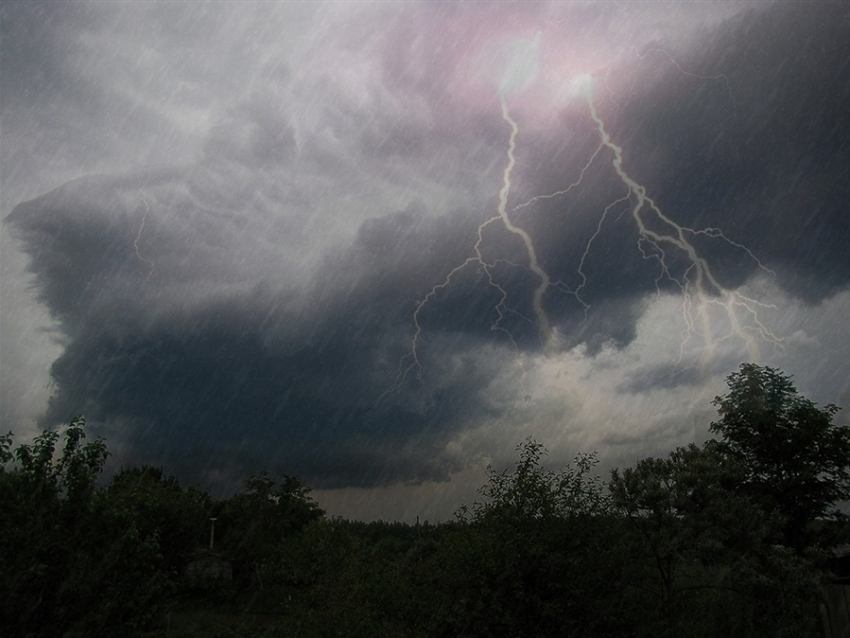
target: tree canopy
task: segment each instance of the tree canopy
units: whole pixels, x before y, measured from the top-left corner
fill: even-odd
[[[714,399],[720,418],[710,424],[710,431],[721,436],[720,449],[742,464],[746,474],[742,477],[741,489],[755,498],[767,509],[777,511],[785,518],[784,540],[800,550],[809,540],[806,530],[815,519],[837,516],[836,503],[850,498],[850,428],[839,426],[832,421],[839,408],[832,404],[821,407],[799,394],[791,378],[776,369],[746,363],[727,378],[729,393]]]
[[[798,393],[790,377],[772,368],[747,363],[727,378],[729,392],[715,399],[719,417],[708,427],[719,438],[674,449],[664,457],[639,459],[633,466],[613,470],[607,486],[596,474],[596,455],[581,454],[561,469],[545,469],[545,446],[529,438],[517,447],[518,461],[502,472],[488,466],[478,502],[459,510],[455,520],[437,525],[369,524],[327,518],[299,478],[259,471],[244,482],[242,492],[220,500],[151,466],[121,468],[107,484],[97,482],[109,453],[102,439],[86,442],[85,420],[77,417],[63,430],[46,432],[13,450],[11,433],[0,437],[0,628],[11,637],[107,636],[157,625],[174,638],[261,636],[503,636],[795,638],[820,635],[820,594],[829,582],[825,550],[849,534],[836,505],[850,495],[850,428],[834,423],[835,405],[818,406]],[[195,609],[226,609],[234,628],[168,625],[183,605],[190,619]],[[250,611],[275,619],[262,632],[244,627]],[[227,567],[196,578],[204,565]],[[211,519],[215,519],[215,550],[210,549]]]

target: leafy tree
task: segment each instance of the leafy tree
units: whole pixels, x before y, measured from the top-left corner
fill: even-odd
[[[487,472],[489,482],[479,490],[485,501],[473,505],[472,520],[480,520],[495,516],[527,521],[599,514],[607,510],[608,503],[599,477],[591,473],[598,462],[593,454],[582,454],[576,457],[572,464],[558,472],[546,470],[541,467],[541,459],[546,452],[543,445],[532,439],[528,439],[516,449],[521,455],[512,472],[504,471],[498,474],[489,465]]]
[[[5,473],[5,465],[14,458],[14,454],[11,450],[12,440],[12,431],[4,435],[0,435],[0,474]]]
[[[22,444],[10,454],[11,434],[5,436],[2,444],[4,465],[14,457],[16,464],[0,475],[0,570],[5,575],[0,590],[0,623],[14,632],[25,633],[33,628],[42,626],[48,618],[54,618],[57,624],[70,623],[72,614],[63,604],[67,598],[60,584],[68,583],[69,574],[79,559],[77,548],[62,548],[83,528],[91,512],[96,479],[108,454],[102,439],[83,445],[85,422],[81,416],[71,422],[65,433],[65,446],[60,458],[55,458],[59,433],[46,430],[30,444]]]
[[[616,593],[624,562],[610,518],[608,503],[601,480],[592,473],[596,462],[592,455],[580,455],[574,463],[559,471],[549,471],[540,466],[545,449],[531,438],[518,447],[520,457],[512,471],[496,472],[488,468],[489,481],[480,491],[483,501],[459,512],[461,524],[443,538],[432,561],[439,567],[434,575],[434,585],[443,591],[443,602],[437,605],[437,623],[431,634],[475,636],[507,635],[516,636],[590,636],[623,635],[618,618],[622,605]]]
[[[710,430],[722,436],[721,448],[745,467],[742,489],[760,502],[765,509],[778,512],[786,520],[782,529],[784,542],[799,552],[811,541],[811,523],[818,518],[839,516],[834,507],[838,502],[850,498],[850,429],[833,423],[833,418],[839,408],[831,403],[822,408],[798,394],[791,378],[775,369],[747,363],[727,378],[729,393],[714,399],[721,419],[711,423]]]
[[[321,517],[325,513],[309,495],[311,490],[296,477],[284,475],[278,484],[270,474],[264,471],[247,479],[244,484],[245,490],[222,503],[218,528],[222,530],[222,546],[230,552],[234,559],[234,578],[241,587],[248,588],[254,583],[264,587],[264,573],[272,567],[278,553],[280,542],[284,537],[296,534],[312,521]]]
[[[736,602],[728,592],[741,590],[741,583],[736,580],[744,566],[751,572],[755,569],[748,562],[768,546],[776,521],[763,511],[747,496],[734,491],[743,476],[743,466],[725,456],[713,441],[702,448],[693,444],[674,450],[666,458],[643,458],[633,468],[613,469],[609,486],[614,507],[625,516],[638,535],[639,542],[634,545],[629,574],[629,588],[651,594],[644,606],[653,612],[643,614],[640,623],[647,635],[660,636],[691,635],[714,635],[716,623],[725,621]],[[724,627],[723,635],[757,635],[749,633],[736,634],[733,627]]]
[[[815,518],[829,516],[836,502],[848,498],[850,459],[850,430],[831,423],[837,408],[831,404],[822,409],[798,394],[789,377],[774,369],[744,363],[739,372],[728,376],[729,394],[715,399],[721,419],[711,424],[711,432],[723,436],[700,447],[693,445],[675,450],[666,458],[644,458],[633,467],[612,472],[610,490],[614,505],[627,519],[642,539],[636,555],[644,557],[633,582],[634,588],[645,588],[658,599],[656,621],[650,616],[640,623],[650,635],[809,636],[816,630],[817,588],[822,577],[816,552],[811,551]]]
[[[45,431],[30,444],[22,444],[11,453],[11,435],[0,436],[0,459],[5,463],[0,478],[0,625],[8,636],[94,636],[113,635],[116,627],[140,622],[149,617],[156,604],[168,591],[167,582],[158,571],[159,546],[156,538],[144,538],[139,532],[131,515],[110,505],[96,482],[108,454],[104,441],[100,439],[83,444],[86,422],[79,416],[65,430],[63,451],[57,457],[56,447],[61,435],[54,431]],[[16,462],[11,468],[4,468],[13,457]]]
[[[123,516],[129,525],[133,525],[141,537],[147,539],[156,539],[160,557],[160,570],[170,578],[176,580],[192,551],[208,542],[209,520],[213,507],[213,500],[209,494],[195,487],[183,488],[176,476],[166,475],[160,467],[145,466],[122,468],[113,478],[105,494],[108,506]]]
[[[83,504],[95,489],[95,480],[102,470],[108,454],[104,440],[99,438],[82,446],[82,441],[85,437],[85,421],[82,416],[72,420],[65,433],[65,443],[63,452],[58,460],[54,459],[59,433],[54,431],[45,431],[37,437],[31,445],[22,444],[14,452],[14,457],[17,461],[15,472],[20,480],[37,493],[46,498],[53,496],[63,496],[67,506],[72,507]],[[5,462],[10,460],[8,450],[11,437],[11,432],[5,443],[6,451],[3,456]]]

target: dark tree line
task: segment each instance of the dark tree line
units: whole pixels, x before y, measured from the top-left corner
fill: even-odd
[[[454,521],[438,524],[365,523],[326,518],[298,478],[257,473],[235,496],[221,501],[152,467],[124,468],[105,487],[96,483],[108,454],[104,440],[85,442],[85,421],[76,418],[65,431],[62,451],[58,432],[45,432],[32,443],[12,449],[11,434],[0,437],[0,626],[6,636],[111,636],[119,629],[149,636],[404,636],[652,637],[819,636],[821,585],[829,579],[830,548],[848,540],[847,525],[835,506],[850,497],[850,429],[834,424],[835,406],[820,407],[798,394],[790,378],[775,369],[746,364],[728,378],[729,392],[715,400],[719,415],[709,430],[719,438],[675,449],[667,457],[642,459],[632,467],[615,470],[606,485],[597,474],[594,455],[582,455],[558,471],[544,469],[545,447],[530,439],[518,446],[519,459],[509,472],[490,469],[478,503],[460,509]],[[233,569],[224,577],[187,581],[187,568],[209,542],[210,518],[216,518],[216,557]],[[189,623],[214,613],[219,620]]]

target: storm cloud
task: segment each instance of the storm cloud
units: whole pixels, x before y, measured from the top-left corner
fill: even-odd
[[[850,163],[850,11],[843,3],[733,5],[664,11],[655,3],[628,10],[591,4],[428,4],[283,8],[258,2],[239,12],[216,5],[17,4],[3,8],[3,187],[26,196],[8,203],[4,226],[27,256],[33,298],[49,312],[61,351],[49,371],[54,389],[38,421],[46,428],[81,413],[114,444],[118,463],[161,463],[190,480],[227,484],[263,468],[295,474],[317,488],[334,489],[449,480],[479,460],[507,455],[501,437],[562,421],[571,448],[584,443],[648,452],[680,442],[695,430],[674,424],[756,349],[775,363],[808,346],[803,317],[843,304],[850,280],[847,167]],[[514,170],[506,172],[511,125],[500,106],[499,77],[520,45],[530,47],[539,31],[539,50],[524,85],[502,96],[517,127]],[[528,235],[549,282],[541,306],[558,339],[543,334],[533,296],[541,283],[524,240],[499,218],[499,191],[507,192],[505,211]],[[618,172],[616,145],[626,174],[674,225],[649,215],[643,233],[636,222],[637,195]],[[599,407],[621,403],[658,419],[627,432]],[[823,393],[847,393],[847,381],[819,366],[810,378],[830,380]],[[699,268],[684,241],[722,288],[697,289]],[[677,242],[649,242],[647,233],[673,233]],[[711,318],[713,334],[700,333],[700,312]],[[605,146],[593,108],[611,138]],[[81,156],[75,176],[69,149]],[[607,400],[586,388],[607,387]]]

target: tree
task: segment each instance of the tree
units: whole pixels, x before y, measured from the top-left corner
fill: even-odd
[[[769,631],[756,634],[737,617],[735,626],[722,625],[731,617],[741,616],[732,610],[743,608],[751,616],[749,603],[742,598],[741,569],[758,570],[749,563],[770,545],[769,538],[775,522],[746,495],[737,493],[734,488],[743,478],[743,466],[721,452],[716,442],[709,441],[703,448],[693,445],[677,448],[665,458],[644,458],[631,468],[613,470],[609,486],[614,507],[624,515],[638,535],[633,551],[629,574],[635,595],[645,592],[652,596],[646,602],[641,626],[652,636],[703,635],[771,635]],[[761,624],[763,628],[778,615],[771,607],[771,612]]]
[[[612,472],[610,488],[614,505],[628,519],[641,538],[638,554],[643,556],[643,576],[638,576],[635,588],[646,587],[657,597],[659,622],[649,635],[812,636],[817,626],[817,586],[822,577],[817,551],[808,551],[815,543],[815,519],[835,515],[831,508],[850,495],[850,429],[835,425],[832,420],[838,408],[831,404],[821,408],[798,394],[790,378],[775,369],[746,364],[728,378],[729,394],[715,399],[720,417],[709,428],[722,439],[674,450],[667,458],[644,458],[633,467]]]
[[[82,445],[81,441],[85,438],[85,419],[78,417],[72,420],[65,433],[65,446],[59,458],[55,458],[59,432],[45,431],[30,444],[21,444],[10,454],[11,433],[3,437],[0,456],[5,464],[14,459],[17,463],[0,474],[0,571],[4,575],[0,590],[0,623],[13,632],[44,631],[52,623],[59,628],[73,623],[73,612],[67,605],[71,573],[79,563],[81,554],[78,546],[62,547],[72,541],[89,519],[97,478],[107,457],[106,447],[102,439]]]
[[[584,516],[606,512],[608,505],[600,478],[592,473],[598,461],[593,454],[579,454],[572,463],[558,472],[546,470],[541,467],[541,458],[546,452],[543,445],[529,438],[517,447],[520,457],[513,472],[504,471],[498,474],[489,465],[487,471],[489,482],[478,491],[486,500],[473,506],[473,520],[494,516],[510,517],[520,520],[539,520],[557,517]]]
[[[11,453],[11,435],[0,436],[0,459],[4,466],[0,474],[0,622],[5,636],[109,636],[120,626],[139,624],[150,618],[155,607],[170,591],[169,583],[158,570],[160,559],[158,538],[140,535],[133,513],[110,502],[96,482],[108,455],[105,442],[101,439],[85,443],[85,419],[79,417],[72,420],[65,432],[63,449],[57,459],[56,448],[61,434],[46,430],[30,444],[22,444]],[[4,467],[14,457],[16,462],[9,470]]]
[[[850,429],[833,423],[833,418],[839,408],[831,404],[821,407],[799,395],[790,377],[775,369],[747,363],[727,378],[729,393],[714,399],[721,419],[710,424],[710,431],[723,437],[719,448],[743,464],[746,472],[740,488],[758,500],[766,510],[778,512],[784,519],[782,534],[784,542],[799,552],[811,541],[810,526],[817,518],[839,516],[834,505],[850,497]]]
[[[512,470],[497,472],[488,467],[488,483],[479,490],[484,500],[458,512],[461,525],[444,537],[432,561],[441,568],[433,574],[435,587],[443,593],[442,603],[437,603],[439,622],[428,631],[434,635],[492,636],[591,636],[624,635],[619,619],[623,607],[616,593],[625,563],[609,513],[608,501],[601,480],[593,472],[597,460],[591,455],[579,455],[572,464],[558,471],[547,470],[540,465],[546,449],[530,438],[518,446],[519,459]]]
[[[175,581],[185,566],[192,552],[207,543],[209,538],[209,520],[213,505],[212,497],[206,492],[194,487],[183,488],[176,476],[166,475],[161,468],[146,465],[139,467],[124,467],[114,476],[105,494],[108,507],[123,514],[129,523],[134,526],[142,539],[156,539],[160,556],[160,570]]]
[[[222,533],[222,546],[231,552],[234,562],[234,577],[240,587],[247,588],[254,582],[263,588],[263,573],[270,568],[276,559],[280,543],[283,538],[297,534],[310,522],[322,517],[324,512],[309,495],[311,489],[295,477],[284,475],[278,484],[269,472],[264,471],[250,477],[244,483],[245,490],[222,503],[218,528]]]

